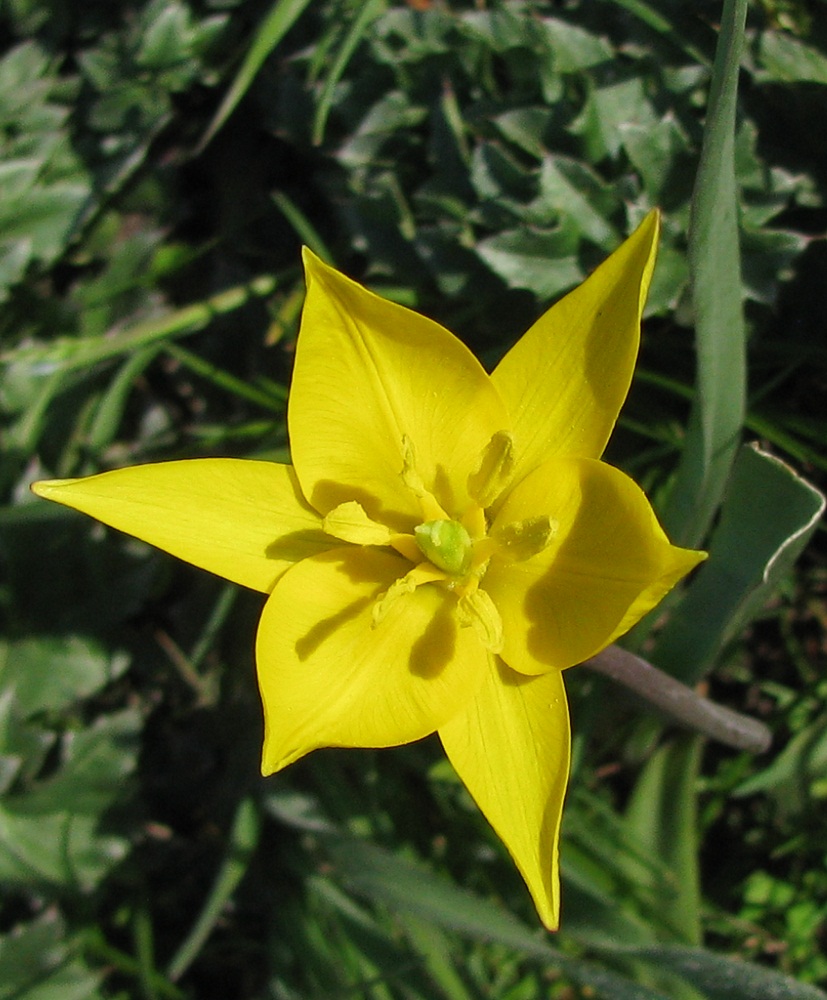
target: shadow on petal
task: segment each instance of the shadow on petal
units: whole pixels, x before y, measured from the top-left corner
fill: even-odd
[[[451,661],[455,654],[457,638],[457,626],[453,613],[446,600],[429,621],[422,635],[412,645],[409,660],[410,671],[415,676],[428,679],[437,677]]]
[[[495,656],[494,661],[500,682],[503,686],[513,688],[518,688],[531,683],[535,678],[534,676],[520,673],[513,669],[499,656]]]
[[[328,638],[347,623],[355,619],[368,607],[373,603],[373,597],[365,597],[354,601],[334,615],[320,621],[316,624],[303,636],[295,641],[296,654],[299,660],[304,661],[310,658]]]
[[[576,490],[571,492],[577,507],[557,544],[546,551],[551,560],[547,570],[526,589],[522,610],[529,626],[525,637],[526,649],[538,663],[564,668],[585,659],[607,645],[632,605],[664,574],[666,556],[670,547],[641,491],[621,473],[601,463],[583,463]]]
[[[297,561],[308,556],[316,554],[339,543],[320,529],[305,529],[281,535],[268,545],[265,550],[265,555],[269,558]]]
[[[324,515],[343,503],[355,500],[362,506],[370,519],[385,525],[395,531],[405,533],[411,532],[415,521],[413,514],[400,510],[392,510],[384,507],[379,499],[368,490],[330,480],[321,480],[315,484],[310,500],[315,510]],[[402,460],[400,456],[399,469],[389,470],[389,478],[395,477],[399,479],[400,493],[404,490],[401,478]]]

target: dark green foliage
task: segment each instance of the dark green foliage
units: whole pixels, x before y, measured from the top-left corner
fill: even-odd
[[[261,726],[251,650],[260,601],[29,496],[28,482],[156,459],[225,454],[288,459],[285,405],[301,299],[300,241],[383,293],[445,322],[492,364],[554,298],[580,281],[654,205],[664,210],[664,237],[648,310],[640,369],[609,453],[662,503],[681,452],[694,380],[688,229],[721,5],[669,0],[519,0],[483,2],[156,0],[121,3],[8,1],[0,7],[0,959],[0,998],[373,998],[496,1000],[824,997],[827,900],[822,806],[827,786],[823,530],[794,572],[790,536],[814,512],[815,496],[770,460],[743,456],[716,543],[739,586],[713,564],[683,608],[726,595],[703,623],[673,617],[661,649],[679,643],[685,676],[708,674],[713,696],[770,721],[777,749],[761,759],[683,743],[584,671],[569,675],[577,744],[565,827],[563,932],[554,940],[541,935],[521,881],[432,741],[386,753],[321,751],[273,780],[257,778]],[[824,340],[827,30],[823,3],[764,0],[749,11],[733,151],[750,374],[746,431],[823,488],[827,362]],[[776,531],[759,529],[769,501],[791,518]],[[757,548],[738,563],[741,536],[747,529]]]

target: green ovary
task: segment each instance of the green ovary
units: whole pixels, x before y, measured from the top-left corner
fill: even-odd
[[[428,521],[415,527],[415,539],[420,550],[433,565],[454,576],[463,576],[470,569],[473,547],[473,542],[466,528],[460,522],[445,519]]]

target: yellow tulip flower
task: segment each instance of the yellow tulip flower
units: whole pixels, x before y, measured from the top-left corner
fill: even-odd
[[[513,857],[548,928],[559,922],[558,837],[569,766],[570,731],[562,671],[599,652],[653,607],[704,555],[670,545],[643,493],[628,476],[599,460],[629,387],[638,348],[641,312],[654,264],[659,218],[652,212],[629,239],[582,284],[544,314],[488,375],[469,350],[441,325],[366,290],[305,251],[307,294],[297,344],[288,418],[293,466],[228,458],[180,461],[121,469],[82,479],[40,482],[33,487],[37,495],[68,505],[214,573],[268,595],[258,630],[256,655],[265,722],[262,771],[272,774],[315,748],[397,746],[437,732],[452,765]]]

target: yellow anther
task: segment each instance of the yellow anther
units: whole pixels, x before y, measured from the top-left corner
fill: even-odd
[[[478,469],[468,477],[467,486],[469,494],[482,509],[488,508],[503,491],[510,481],[514,469],[513,438],[508,431],[498,431],[493,435],[481,454]]]
[[[528,559],[542,551],[548,546],[556,534],[559,524],[557,520],[547,516],[538,516],[494,527],[491,536],[496,542],[500,554],[511,560],[518,561]]]
[[[403,464],[401,475],[403,482],[414,494],[420,501],[424,521],[443,519],[447,518],[447,514],[432,494],[426,487],[416,467],[416,458],[413,443],[407,435],[403,435],[402,440]]]

